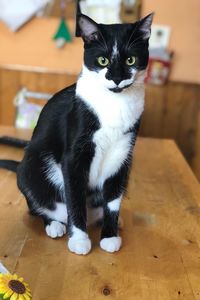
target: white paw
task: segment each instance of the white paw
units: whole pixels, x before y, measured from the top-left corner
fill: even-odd
[[[57,221],[52,221],[49,226],[48,224],[45,229],[48,236],[52,238],[62,237],[66,232],[66,226],[63,224]]]
[[[90,239],[86,237],[81,239],[78,239],[71,237],[68,242],[68,247],[71,252],[81,255],[85,255],[88,254],[91,249],[91,243]]]
[[[122,241],[121,237],[112,237],[108,238],[103,238],[100,242],[100,247],[104,250],[108,252],[112,252],[111,253],[119,250],[121,246]]]

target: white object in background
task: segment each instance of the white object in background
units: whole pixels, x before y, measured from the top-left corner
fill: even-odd
[[[14,104],[17,108],[15,126],[17,128],[32,129],[36,126],[40,113],[43,107],[37,104],[28,102],[28,98],[40,99],[45,100],[49,100],[52,96],[51,94],[41,93],[29,91],[25,88],[22,88],[17,94],[14,99]]]
[[[8,0],[0,0],[0,19],[7,24],[9,28],[13,31],[14,31],[18,30],[21,26],[34,16],[40,11],[45,8],[45,7],[49,2],[51,0]]]
[[[168,48],[171,31],[171,28],[168,26],[161,25],[157,25],[153,24],[151,28],[151,35],[149,43],[151,49],[152,48],[164,48],[164,49]]]
[[[125,6],[133,7],[135,5],[136,1],[137,0],[122,0],[122,1]]]
[[[86,14],[97,22],[100,23],[108,24],[117,23],[121,23],[120,16],[119,17],[120,14],[121,0],[111,0],[113,1],[107,0],[81,0],[80,2],[80,6],[82,13]]]
[[[5,274],[9,273],[9,272],[4,266],[1,262],[0,260],[0,273]]]

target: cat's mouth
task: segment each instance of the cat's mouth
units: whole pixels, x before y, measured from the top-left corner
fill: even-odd
[[[109,90],[115,93],[119,93],[124,89],[122,88],[116,87],[114,88],[110,88]]]
[[[131,83],[127,85],[122,88],[118,87],[120,86],[113,87],[115,88],[110,88],[109,90],[115,93],[119,93],[123,91],[125,89],[131,86],[133,83]]]

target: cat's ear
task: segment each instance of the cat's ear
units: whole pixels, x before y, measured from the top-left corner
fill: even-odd
[[[153,19],[154,13],[152,13],[148,15],[139,21],[139,29],[141,33],[142,31],[142,38],[145,40],[149,39],[151,34],[151,27]]]
[[[86,15],[81,14],[77,16],[77,21],[76,36],[80,36],[82,37],[84,41],[89,43],[93,41],[98,39],[99,35],[99,31],[98,24]]]

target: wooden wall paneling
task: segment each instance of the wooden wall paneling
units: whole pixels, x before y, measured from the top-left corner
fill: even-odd
[[[0,69],[0,125],[2,122],[2,109],[3,111],[2,98],[1,100],[2,97],[1,96],[2,92],[1,94],[2,86],[2,73]]]
[[[199,112],[198,114],[197,123],[197,127],[195,143],[194,152],[194,156],[192,160],[191,161],[191,166],[193,170],[199,181],[200,181],[200,114]],[[198,105],[198,111],[200,112],[200,100],[199,98]],[[196,92],[196,96],[199,97],[199,94],[197,90]]]
[[[200,156],[200,148],[197,141],[200,137],[199,121],[200,109],[199,97],[200,93],[200,85],[176,83],[169,82],[166,86],[154,86],[148,85],[146,89],[146,100],[145,109],[142,120],[140,132],[140,135],[161,138],[167,138],[174,139],[183,153],[185,157],[195,171],[198,176],[198,173],[196,170],[200,170],[200,159],[198,160]]]
[[[1,78],[1,88],[0,93],[1,91],[0,98],[0,120],[1,124],[8,125],[14,125],[15,111],[13,104],[13,100],[19,87],[19,77],[17,76],[18,72],[14,71],[0,70]]]
[[[182,90],[180,86],[176,84],[170,83],[169,85],[165,86],[164,87],[164,92],[163,94],[164,96],[162,100],[164,102],[163,105],[164,108],[162,114],[163,124],[162,133],[164,138],[168,138],[170,137],[176,140],[177,140],[178,134],[178,117],[180,112],[181,104],[181,96]]]
[[[77,78],[77,76],[70,76],[66,74],[58,74],[46,73],[26,72],[19,72],[20,81],[21,85],[25,86],[29,89],[34,91],[50,93],[54,94],[58,91],[71,84],[75,82]]]
[[[181,149],[188,162],[191,163],[195,155],[195,151],[197,135],[198,119],[198,115],[200,114],[199,107],[199,102],[196,96],[196,91],[198,87],[194,85],[184,85],[184,88],[182,89],[182,93],[180,109],[178,117],[178,131],[177,142]]]
[[[20,75],[20,82],[21,86],[26,86],[29,90],[37,92],[41,92],[45,93],[54,94],[60,90],[72,84],[77,81],[77,76],[73,76],[65,74],[61,74],[41,73],[36,73],[20,72],[19,77]],[[31,102],[34,102],[43,105],[45,101],[41,100],[35,100],[31,99]]]
[[[31,91],[41,92],[54,94],[65,87],[70,85],[76,81],[77,77],[72,75],[63,74],[59,74],[43,73],[22,71],[4,70],[0,70],[0,80],[1,78],[0,87],[0,124],[9,125],[14,125],[15,115],[15,108],[13,104],[13,100],[18,91],[23,87],[27,87]],[[38,101],[30,100],[36,103],[43,105],[45,101]]]
[[[160,133],[162,121],[162,117],[161,110],[162,112],[163,103],[164,102],[159,99],[163,99],[164,94],[164,90],[156,86],[147,86],[146,89],[146,94],[145,109],[143,115],[141,124],[140,133],[144,136],[148,136],[155,137],[159,135]]]

